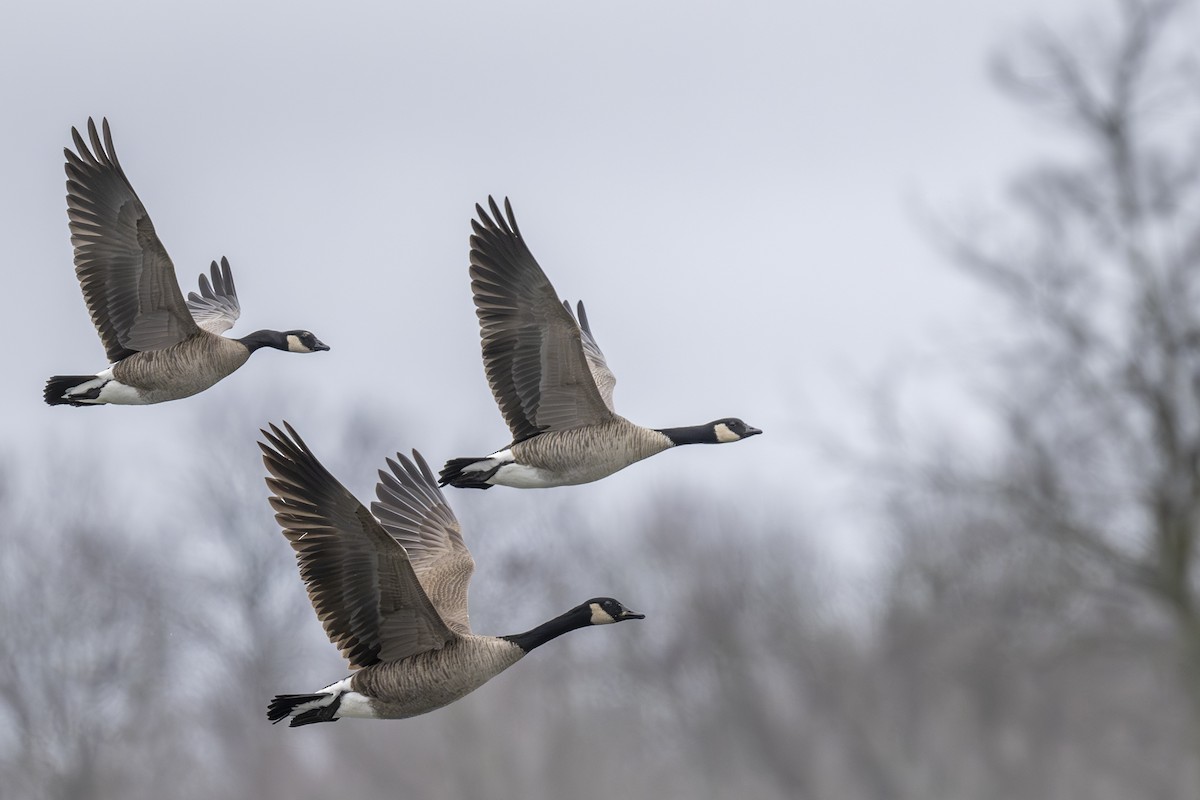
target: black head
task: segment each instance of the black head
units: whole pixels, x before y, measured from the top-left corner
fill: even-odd
[[[290,352],[307,353],[330,350],[331,349],[309,331],[303,330],[293,330],[283,332],[283,337],[285,344],[284,349]]]
[[[761,430],[748,425],[738,418],[724,418],[710,423],[717,443],[724,443],[737,441],[762,433]]]
[[[593,625],[611,624],[628,619],[644,619],[645,615],[627,609],[618,601],[612,598],[602,597],[604,598],[594,598],[582,604],[580,608],[590,613],[590,620],[588,624]]]

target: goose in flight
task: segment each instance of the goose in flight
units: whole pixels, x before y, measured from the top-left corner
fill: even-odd
[[[118,162],[107,120],[102,120],[103,140],[91,118],[87,121],[91,148],[76,129],[71,129],[76,151],[66,148],[67,203],[76,272],[90,315],[106,350],[110,366],[94,375],[53,375],[44,386],[44,401],[51,405],[151,404],[179,399],[204,391],[242,366],[258,348],[268,347],[300,354],[330,349],[308,330],[260,330],[238,339],[221,336],[240,317],[240,306],[227,259],[211,263],[211,281],[201,273],[199,294],[192,292],[185,302],[171,261],[147,213]]]
[[[286,432],[271,424],[261,443],[275,517],[295,551],[301,577],[327,634],[349,662],[353,674],[312,693],[277,695],[269,705],[268,718],[274,723],[289,717],[291,727],[351,717],[404,718],[426,713],[462,698],[549,640],[580,628],[645,618],[610,597],[595,597],[526,632],[501,637],[473,634],[468,619],[467,589],[475,565],[457,522],[425,460],[415,450],[411,460],[399,453],[381,472],[370,512],[325,469],[292,427],[285,422]]]
[[[490,387],[514,438],[509,445],[487,456],[450,459],[440,473],[440,484],[485,489],[497,484],[520,488],[541,488],[594,482],[652,455],[679,445],[731,443],[762,433],[737,418],[723,418],[703,425],[658,429],[639,426],[615,413],[612,397],[616,380],[593,334],[582,301],[578,305],[578,317],[558,295],[526,244],[506,198],[504,215],[489,196],[490,214],[477,204],[470,253],[472,291],[481,329],[483,363]]]

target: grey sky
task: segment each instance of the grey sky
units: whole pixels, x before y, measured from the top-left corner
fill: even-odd
[[[657,426],[690,424],[737,414],[767,434],[735,447],[667,455],[576,491],[595,493],[598,502],[687,480],[736,489],[748,503],[793,503],[817,529],[828,479],[812,452],[814,432],[862,427],[866,416],[852,404],[854,381],[966,324],[967,289],[940,262],[912,218],[914,197],[948,204],[985,194],[1037,150],[1039,132],[989,86],[985,58],[997,44],[1033,19],[1072,20],[1078,0],[967,3],[948,1],[874,2],[662,3],[125,3],[24,4],[9,10],[0,37],[3,175],[0,210],[6,221],[8,372],[0,387],[4,447],[96,447],[132,430],[150,448],[198,419],[217,419],[224,404],[274,385],[289,396],[284,412],[319,449],[323,423],[345,397],[372,397],[405,434],[362,455],[367,476],[389,450],[418,446],[432,459],[481,454],[508,441],[484,380],[466,270],[467,239],[474,202],[509,195],[530,246],[564,298],[585,298],[597,337],[618,377],[616,407],[634,421]],[[94,372],[106,366],[72,272],[61,150],[89,115],[109,117],[121,163],[150,212],[187,292],[212,258],[230,258],[244,310],[234,336],[260,328],[309,327],[334,349],[303,359],[269,352],[199,398],[156,407],[83,410],[44,406],[40,387],[50,373]],[[153,480],[134,446],[118,461],[139,480]]]

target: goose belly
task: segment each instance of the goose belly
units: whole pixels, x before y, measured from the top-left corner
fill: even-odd
[[[548,470],[522,463],[517,462],[510,448],[491,455],[487,460],[501,462],[499,466],[489,483],[518,488],[547,488],[560,485],[564,485],[560,475]]]
[[[114,365],[111,369],[114,380],[130,395],[139,399],[116,399],[106,401],[114,403],[156,403],[185,398],[206,390],[233,372],[248,360],[249,350],[231,340],[213,336],[211,340],[200,338],[187,340],[165,350],[139,352]]]
[[[534,488],[581,484],[599,480],[670,447],[671,441],[660,433],[622,421],[624,424],[573,429],[542,434],[510,447],[514,463],[500,467],[491,482],[521,488]]]
[[[351,692],[343,695],[344,701],[354,693],[366,699],[366,705],[358,709],[341,707],[338,716],[370,716],[378,718],[406,718],[426,713],[458,700],[481,686],[521,658],[524,653],[515,645],[505,640],[491,637],[467,637],[438,650],[419,654],[396,662],[383,662],[360,669],[349,678]]]

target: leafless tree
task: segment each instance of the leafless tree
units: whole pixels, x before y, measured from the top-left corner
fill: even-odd
[[[874,707],[864,731],[875,739],[882,766],[903,790],[886,796],[915,798],[936,795],[965,797],[1077,795],[1098,798],[1189,796],[1195,785],[1189,763],[1188,714],[1180,712],[1176,674],[1171,671],[1171,629],[1156,618],[1147,599],[1109,585],[1110,575],[1049,537],[1026,534],[1006,502],[986,502],[976,494],[957,498],[940,491],[898,497],[891,512],[899,547],[892,569],[857,689]]]
[[[6,553],[0,583],[6,626],[0,645],[0,765],[6,797],[326,797],[338,793],[456,798],[663,797],[886,798],[1044,796],[1066,793],[1097,798],[1181,796],[1179,717],[1152,654],[1171,639],[1119,602],[1105,608],[1059,591],[1060,584],[1107,580],[1046,537],[1014,537],[1007,502],[920,502],[920,486],[896,501],[897,566],[868,609],[853,606],[838,575],[813,556],[801,523],[777,515],[765,498],[659,493],[603,515],[571,493],[515,493],[456,503],[479,567],[472,589],[472,625],[485,633],[523,629],[590,595],[612,594],[649,614],[645,623],[562,638],[455,705],[418,719],[391,722],[351,721],[297,730],[269,726],[261,711],[270,694],[336,679],[346,668],[320,631],[264,498],[252,423],[234,419],[224,434],[206,428],[178,443],[196,462],[179,466],[165,503],[126,514],[119,472],[73,481],[70,464],[22,465],[55,480],[0,495]],[[358,495],[368,497],[374,471],[335,426],[309,437]],[[1089,651],[1078,645],[1078,619],[1091,615],[1087,630],[1128,627],[1124,645],[1103,636]],[[62,485],[88,487],[53,496]]]
[[[1119,647],[1140,641],[1147,670],[1167,651],[1176,659],[1175,688],[1191,711],[1194,758],[1200,755],[1200,612],[1198,547],[1200,543],[1200,76],[1193,37],[1195,5],[1177,0],[1119,0],[1108,23],[1099,17],[1074,37],[1038,28],[994,62],[999,85],[1071,149],[1021,176],[995,226],[945,225],[938,233],[955,263],[1005,304],[1007,331],[982,391],[999,423],[995,447],[984,454],[929,452],[902,471],[899,507],[912,511],[931,506],[996,538],[1021,541],[1001,552],[979,537],[968,537],[955,546],[980,550],[980,564],[961,563],[975,581],[994,569],[1014,605],[1008,613],[1053,619],[1048,637],[1067,637],[1072,648]],[[1005,694],[1016,686],[1003,686],[993,709],[999,720],[1022,707]],[[1056,564],[1057,581],[1029,568],[1034,561]],[[1178,712],[1168,707],[1164,727],[1173,731]],[[1010,618],[1000,615],[992,630],[1013,629]],[[945,587],[908,578],[934,595]],[[1073,648],[1073,665],[1092,664]],[[1026,640],[1014,653],[1029,655]],[[1017,626],[1028,637],[1036,626]],[[1089,757],[1109,758],[1099,749]]]
[[[141,794],[154,778],[137,764],[143,758],[181,775],[186,772],[187,754],[161,734],[172,726],[167,712],[178,702],[171,683],[177,668],[170,639],[171,573],[145,554],[137,533],[122,525],[102,487],[87,479],[86,468],[62,458],[31,469],[25,464],[23,487],[0,492],[0,514],[5,520],[0,563],[0,606],[5,617],[0,652],[0,719],[4,720],[0,743],[0,774],[6,795],[17,797],[76,798]],[[180,797],[174,786],[164,785],[159,793],[162,797]]]

